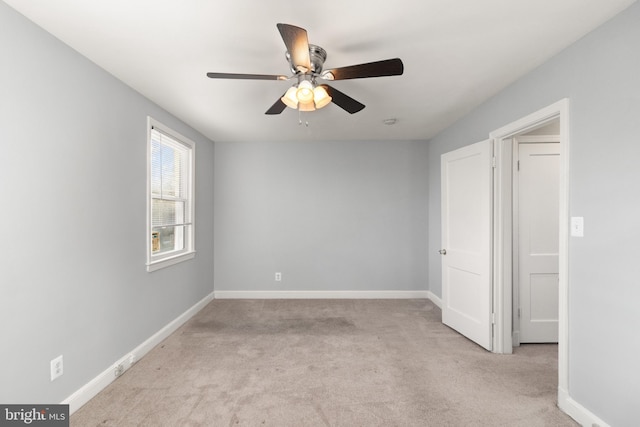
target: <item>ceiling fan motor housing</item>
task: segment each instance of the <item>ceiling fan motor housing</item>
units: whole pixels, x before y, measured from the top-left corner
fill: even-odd
[[[321,47],[313,44],[309,44],[309,52],[311,68],[310,73],[314,75],[319,75],[322,71],[324,63],[327,57],[326,51]],[[287,60],[289,63],[291,72],[295,74],[299,72],[294,65],[291,56],[291,54],[287,51],[285,55]]]

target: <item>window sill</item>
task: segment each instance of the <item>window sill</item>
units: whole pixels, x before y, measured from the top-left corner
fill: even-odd
[[[181,262],[189,260],[195,258],[195,251],[189,252],[155,261],[153,261],[147,264],[147,271],[151,272],[177,264]]]

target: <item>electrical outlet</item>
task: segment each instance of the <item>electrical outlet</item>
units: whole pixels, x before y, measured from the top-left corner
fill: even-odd
[[[59,377],[63,375],[63,356],[61,355],[56,358],[50,361],[50,369],[51,381],[53,381]]]
[[[122,363],[119,364],[114,367],[114,375],[115,377],[119,377],[124,371],[124,367]]]
[[[282,279],[282,273],[280,272],[276,272],[275,275],[275,281],[281,281]]]

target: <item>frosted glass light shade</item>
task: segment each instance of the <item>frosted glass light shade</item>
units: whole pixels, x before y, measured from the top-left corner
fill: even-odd
[[[328,104],[332,101],[332,97],[330,97],[324,87],[319,86],[314,89],[314,97],[315,107],[318,109],[322,108]]]
[[[298,87],[293,86],[292,87],[288,89],[284,96],[281,99],[282,102],[289,107],[295,109],[297,109],[298,104],[298,100],[296,96],[297,88]]]
[[[304,112],[313,111],[316,109],[314,105],[314,103],[312,99],[310,102],[305,103],[301,102],[298,104],[299,110]]]

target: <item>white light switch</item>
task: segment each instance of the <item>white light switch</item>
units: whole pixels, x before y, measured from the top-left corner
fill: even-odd
[[[584,218],[582,217],[571,217],[570,230],[571,228],[570,234],[574,237],[583,237],[584,235]]]

